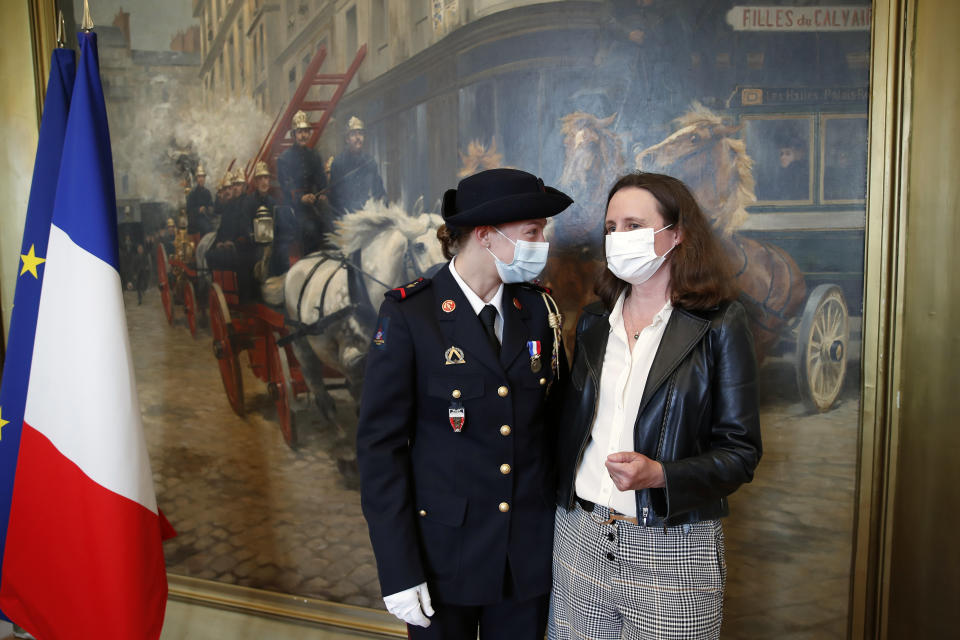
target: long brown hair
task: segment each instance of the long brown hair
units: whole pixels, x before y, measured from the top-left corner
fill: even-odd
[[[691,310],[705,310],[736,298],[738,293],[731,266],[706,217],[687,186],[678,179],[658,173],[636,172],[621,176],[610,189],[607,200],[607,208],[615,193],[624,188],[633,187],[644,189],[653,195],[658,204],[658,210],[667,225],[682,233],[682,240],[670,253],[670,296],[672,305]],[[613,308],[621,292],[630,288],[628,283],[617,277],[605,267],[594,288],[608,310]]]

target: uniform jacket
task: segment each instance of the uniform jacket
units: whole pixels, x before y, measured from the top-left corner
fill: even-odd
[[[248,195],[244,205],[246,209],[245,217],[250,219],[251,221],[255,218],[258,211],[261,206],[266,206],[271,215],[275,215],[276,200],[270,192],[263,194],[256,190]]]
[[[634,426],[634,450],[663,463],[667,487],[636,491],[638,517],[648,525],[669,526],[719,518],[728,514],[727,496],[745,482],[750,482],[762,452],[756,388],[757,367],[746,315],[740,302],[732,302],[710,312],[694,312],[674,307],[651,368]],[[568,509],[573,508],[576,470],[590,437],[609,331],[608,313],[599,302],[586,307],[579,321],[569,388],[566,392],[561,415],[558,457],[558,504]]]
[[[554,487],[551,456],[556,447],[554,425],[547,419],[553,338],[541,293],[524,285],[505,285],[503,297],[503,343],[499,359],[488,342],[481,323],[446,266],[432,281],[423,281],[390,292],[381,307],[376,330],[368,356],[358,427],[358,452],[362,504],[376,558],[383,595],[388,595],[428,581],[433,600],[452,604],[481,605],[501,601],[508,558],[516,597],[523,600],[550,590]],[[462,432],[455,432],[450,421],[450,408],[457,399],[466,412]],[[527,341],[542,342],[541,370],[533,372]],[[445,364],[456,355],[447,353],[453,346],[462,351],[463,363]],[[565,377],[566,363],[561,344],[560,379]],[[550,400],[559,388],[551,387]]]
[[[369,198],[382,199],[386,194],[376,163],[371,155],[344,150],[333,159],[330,172],[330,204],[342,214],[361,209]]]
[[[278,160],[278,181],[283,192],[286,203],[298,207],[304,194],[309,193],[317,194],[327,188],[327,181],[322,159],[316,151],[307,147],[295,144],[281,154]]]
[[[205,233],[209,232],[213,227],[211,218],[213,203],[213,198],[209,190],[202,186],[197,185],[188,195],[186,201],[186,208],[188,216],[188,234]],[[204,213],[199,212],[201,207],[207,208]]]
[[[216,242],[224,242],[228,241],[245,243],[250,241],[253,230],[253,219],[251,215],[250,194],[243,193],[239,196],[223,203],[220,209],[220,220],[216,235]]]

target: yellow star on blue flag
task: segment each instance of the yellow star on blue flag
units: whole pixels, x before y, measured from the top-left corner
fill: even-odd
[[[32,244],[27,254],[21,254],[21,257],[23,264],[20,274],[21,276],[28,272],[30,272],[35,278],[39,278],[37,267],[42,263],[46,261],[46,259],[35,255],[35,246]]]
[[[60,170],[70,104],[76,73],[75,53],[72,49],[58,48],[52,52],[49,77],[40,126],[32,181],[18,255],[23,263],[16,281],[13,303],[10,310],[7,345],[0,389],[0,434],[2,438],[0,445],[0,574],[3,578],[4,596],[9,584],[21,603],[21,585],[8,582],[9,572],[4,560],[18,553],[6,554],[14,481],[18,474],[18,462],[29,377],[36,332],[41,286],[46,269],[37,269],[46,260],[55,196],[60,179]],[[26,606],[45,611],[44,606],[31,603]],[[12,263],[4,266],[13,267],[11,254],[3,259]],[[45,635],[58,635],[52,629]],[[68,633],[63,637],[74,637],[78,634]],[[33,278],[25,277],[28,272]]]

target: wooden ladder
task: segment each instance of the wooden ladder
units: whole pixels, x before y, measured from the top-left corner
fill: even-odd
[[[301,110],[310,114],[322,113],[319,118],[310,118],[313,131],[308,143],[309,148],[313,148],[319,139],[336,106],[344,94],[365,56],[367,50],[366,43],[360,47],[346,72],[337,74],[318,73],[327,55],[326,46],[321,45],[308,65],[303,77],[293,96],[282,112],[278,114],[270,128],[256,156],[250,160],[245,169],[245,176],[248,183],[252,176],[252,171],[258,161],[265,160],[275,173],[277,159],[281,153],[294,144],[290,131],[293,115]],[[336,86],[333,95],[327,100],[308,100],[308,93],[313,86]]]

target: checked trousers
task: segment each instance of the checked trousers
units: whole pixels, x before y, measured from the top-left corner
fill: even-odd
[[[726,572],[723,531],[718,520],[673,527],[645,527],[622,521],[599,525],[609,514],[608,508],[598,505],[589,513],[577,503],[571,512],[559,507],[556,512],[553,570],[553,586],[548,624],[548,639],[556,640],[716,639],[720,633]]]

